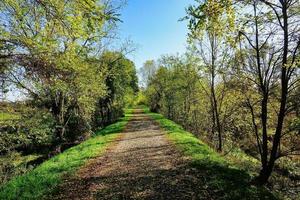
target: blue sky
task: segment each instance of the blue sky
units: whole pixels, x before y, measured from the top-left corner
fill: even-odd
[[[181,18],[185,16],[185,8],[194,2],[193,0],[127,0],[128,2],[126,7],[121,11],[121,20],[124,22],[120,24],[120,33],[122,38],[128,38],[134,42],[138,47],[136,51],[130,55],[128,57],[134,61],[137,68],[140,68],[146,60],[159,58],[162,54],[169,54],[182,53],[185,51],[187,30],[187,22],[177,21]]]

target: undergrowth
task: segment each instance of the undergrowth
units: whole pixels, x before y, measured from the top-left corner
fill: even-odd
[[[191,167],[196,169],[204,179],[202,189],[209,193],[212,199],[238,199],[236,200],[245,199],[276,199],[278,198],[264,187],[255,186],[250,183],[252,178],[249,173],[233,163],[229,162],[223,157],[197,138],[192,134],[186,131],[179,125],[172,121],[165,118],[161,115],[156,113],[152,113],[147,109],[144,111],[152,118],[157,121],[160,125],[167,133],[167,137],[181,150],[183,154],[191,158]]]
[[[115,123],[95,133],[93,137],[82,143],[69,149],[45,162],[33,170],[21,176],[16,177],[0,188],[0,199],[10,200],[15,199],[40,199],[52,192],[61,182],[64,175],[71,175],[81,166],[85,164],[87,160],[100,155],[111,142],[117,137],[119,132],[121,132],[127,123],[131,115],[132,110],[128,109],[125,116]]]

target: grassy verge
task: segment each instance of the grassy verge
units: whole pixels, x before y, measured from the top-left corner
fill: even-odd
[[[20,115],[19,115],[15,113],[2,112],[0,109],[0,125],[3,124],[8,121],[11,121],[20,119]]]
[[[216,152],[198,139],[192,134],[186,131],[179,125],[159,114],[149,112],[146,108],[145,111],[148,115],[159,123],[161,127],[167,131],[167,136],[183,153],[191,158],[191,168],[197,169],[197,172],[203,179],[201,190],[209,193],[211,199],[277,199],[277,198],[264,187],[257,187],[250,184],[251,176],[244,170],[239,168],[239,166],[229,162]]]
[[[47,161],[42,164],[35,169],[26,174],[13,179],[0,188],[0,199],[10,200],[11,199],[40,199],[54,190],[61,182],[64,175],[71,175],[81,166],[85,164],[87,160],[97,156],[103,152],[109,143],[113,141],[123,129],[127,123],[131,115],[132,110],[127,110],[125,117],[124,117],[117,122],[95,133],[94,137],[93,137],[79,145],[73,147]]]
[[[42,155],[34,154],[26,155],[22,155],[21,153],[14,151],[13,151],[3,156],[0,156],[0,186],[6,183],[13,177],[21,175],[28,172],[28,171],[32,170],[32,166],[28,165],[27,164],[34,161],[39,158],[43,156]]]

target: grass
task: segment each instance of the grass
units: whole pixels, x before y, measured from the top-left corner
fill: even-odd
[[[14,151],[13,151],[3,156],[0,156],[0,186],[6,183],[12,178],[16,176],[18,176],[28,172],[28,171],[32,170],[33,166],[28,165],[28,163],[32,162],[41,157],[42,155],[33,154],[29,155],[22,155],[21,153]]]
[[[247,171],[239,168],[239,166],[229,162],[223,157],[197,138],[192,134],[186,131],[179,125],[159,114],[149,112],[146,108],[145,111],[148,115],[159,123],[161,127],[167,131],[167,136],[182,152],[182,153],[191,158],[191,168],[197,169],[203,178],[203,183],[202,187],[204,191],[208,191],[211,199],[228,199],[232,200],[237,199],[277,199],[276,196],[263,187],[258,187],[250,184],[251,177]]]
[[[0,123],[6,121],[8,121],[20,119],[20,115],[13,113],[11,113],[0,111]]]
[[[56,187],[61,183],[63,176],[72,175],[78,168],[86,163],[86,161],[101,154],[109,144],[117,137],[119,132],[121,132],[127,123],[131,115],[132,110],[128,109],[125,116],[115,123],[95,133],[94,137],[80,144],[69,149],[45,162],[33,170],[21,176],[16,177],[0,188],[0,199],[10,200],[15,199],[40,199],[46,196],[55,190]]]

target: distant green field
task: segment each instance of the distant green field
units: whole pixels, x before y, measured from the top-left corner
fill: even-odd
[[[0,111],[0,122],[3,121],[7,121],[20,119],[20,115],[16,113],[11,113]]]

